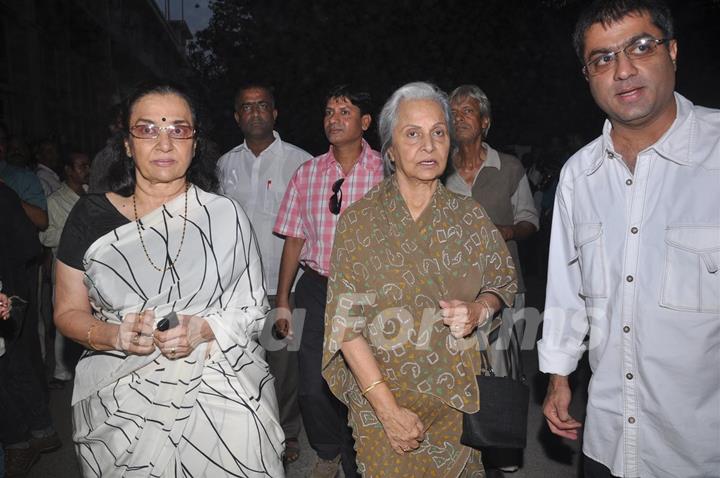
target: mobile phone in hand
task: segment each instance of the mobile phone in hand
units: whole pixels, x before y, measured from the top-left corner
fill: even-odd
[[[176,312],[173,311],[164,317],[158,322],[157,326],[157,330],[161,331],[165,331],[173,328],[177,326],[179,322]]]

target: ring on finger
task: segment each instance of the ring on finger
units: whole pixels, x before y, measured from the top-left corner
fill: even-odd
[[[172,359],[174,359],[176,355],[176,348],[174,347],[172,347],[170,351],[171,360]]]
[[[136,345],[138,345],[140,337],[140,334],[138,333],[136,333],[134,337],[132,339],[132,343]]]

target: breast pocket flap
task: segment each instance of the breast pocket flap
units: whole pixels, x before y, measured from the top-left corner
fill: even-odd
[[[720,311],[720,232],[720,225],[716,226],[671,226],[666,229],[666,258],[660,305],[669,308],[696,312],[715,313]]]

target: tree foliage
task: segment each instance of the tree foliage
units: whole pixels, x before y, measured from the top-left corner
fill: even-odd
[[[214,0],[211,4],[213,16],[207,28],[198,33],[193,47],[192,60],[214,98],[216,126],[225,146],[238,143],[239,133],[232,119],[232,96],[239,83],[262,80],[275,85],[279,112],[279,129],[283,137],[317,154],[328,148],[320,127],[324,95],[331,86],[341,83],[352,83],[368,89],[376,100],[378,109],[393,90],[407,81],[432,80],[447,91],[462,83],[475,83],[485,90],[493,104],[494,117],[490,141],[498,145],[515,143],[542,144],[550,137],[576,133],[588,139],[598,133],[602,117],[592,101],[571,46],[571,32],[581,3],[577,0],[544,0],[536,2],[513,0],[395,0],[391,2],[372,2],[317,0],[306,2],[279,0]]]

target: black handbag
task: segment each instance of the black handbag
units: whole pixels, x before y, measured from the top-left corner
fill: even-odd
[[[476,376],[480,394],[480,410],[472,414],[465,413],[463,417],[463,429],[460,441],[463,445],[478,449],[487,447],[510,448],[525,448],[526,444],[528,407],[529,403],[529,390],[522,366],[519,341],[516,330],[514,325],[505,351],[508,364],[508,375],[503,377],[496,376],[490,363],[487,350],[481,350],[484,373]]]

